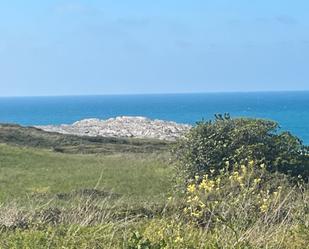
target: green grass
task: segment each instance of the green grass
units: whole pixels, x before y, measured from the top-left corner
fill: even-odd
[[[58,153],[43,146],[36,147],[32,146],[9,145],[1,143],[0,149],[0,248],[126,248],[127,237],[136,226],[130,219],[130,215],[135,219],[141,215],[146,215],[157,207],[162,210],[168,195],[172,188],[173,167],[168,163],[168,153],[147,153],[121,152],[117,149],[108,154],[84,154]],[[65,218],[60,224],[54,225],[48,221],[45,226],[46,219],[53,219],[57,214],[58,209]],[[87,220],[92,216],[97,217],[91,221]],[[27,225],[22,225],[25,218]],[[107,146],[101,142],[100,146]]]
[[[46,194],[51,197],[56,194],[65,193],[85,189],[91,189],[95,188],[117,194],[122,197],[133,202],[148,201],[158,202],[169,190],[171,186],[171,182],[172,168],[164,161],[164,157],[156,154],[127,154],[105,155],[89,154],[91,155],[57,153],[45,150],[20,147],[16,147],[0,144],[0,201],[8,201],[16,199],[24,199],[28,196],[37,193]]]
[[[255,194],[248,194],[246,189],[240,190],[230,184],[222,185],[224,195],[216,195],[216,191],[210,193],[205,202],[205,218],[209,223],[199,223],[194,217],[184,213],[184,207],[195,207],[186,200],[187,193],[172,193],[174,184],[173,180],[174,170],[169,162],[168,143],[151,140],[139,140],[107,138],[83,138],[44,132],[36,129],[9,125],[0,125],[0,249],[90,248],[161,249],[165,248],[194,249],[204,248],[211,249],[227,248],[231,249],[292,248],[302,249],[309,248],[309,195],[308,186],[297,187],[290,183],[287,178],[271,175],[264,179],[267,184],[260,186],[272,190],[277,183],[283,187],[281,199],[275,199],[274,209],[263,215],[259,210],[261,188],[254,189]],[[209,211],[215,203],[222,203],[208,218]],[[212,219],[213,214],[220,220]]]
[[[31,127],[25,127],[17,125],[7,124],[0,124],[0,143],[37,148],[51,149],[57,152],[68,153],[90,154],[97,153],[104,154],[127,153],[149,153],[166,151],[171,143],[164,141],[152,139],[115,138],[97,137],[90,137],[84,136],[84,137],[47,132]]]

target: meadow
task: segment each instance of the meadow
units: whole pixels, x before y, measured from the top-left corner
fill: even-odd
[[[35,129],[9,125],[1,125],[0,130],[0,248],[127,248],[131,249],[198,248],[216,249],[223,248],[300,248],[309,248],[309,196],[308,183],[301,179],[296,182],[281,172],[269,172],[265,165],[256,160],[250,160],[234,166],[233,171],[214,169],[197,174],[185,184],[179,182],[178,168],[175,164],[175,147],[181,156],[192,157],[181,143],[178,149],[174,144],[151,140],[84,138],[43,132]],[[193,135],[192,140],[201,148],[201,141]],[[195,154],[197,149],[193,146],[189,148]],[[206,151],[204,159],[208,156]]]
[[[14,199],[24,201],[28,196],[43,195],[47,198],[52,198],[56,195],[64,195],[74,191],[82,191],[86,189],[90,190],[96,188],[111,194],[115,193],[128,201],[136,202],[147,201],[158,201],[167,193],[171,186],[171,181],[172,169],[164,161],[164,156],[153,154],[115,154],[111,155],[89,154],[67,154],[54,152],[43,149],[37,149],[22,147],[16,147],[0,144],[0,199],[2,202]]]

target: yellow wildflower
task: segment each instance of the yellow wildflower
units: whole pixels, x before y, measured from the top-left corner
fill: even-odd
[[[241,165],[241,169],[243,173],[246,173],[247,171],[247,167],[245,165]]]
[[[254,161],[252,160],[250,161],[249,162],[249,166],[252,167],[254,166]]]
[[[183,242],[183,238],[179,236],[177,236],[175,240],[175,243],[179,243]]]
[[[192,200],[196,202],[199,201],[199,197],[197,196],[195,196]]]
[[[200,184],[200,186],[199,184],[200,189],[206,189],[207,187],[207,181],[204,179]]]
[[[216,180],[216,185],[220,185],[221,181],[220,177],[219,179],[218,177]]]
[[[268,210],[268,207],[265,203],[260,206],[260,210],[264,213]]]
[[[205,208],[206,206],[201,200],[200,202],[200,206],[201,208]]]
[[[260,178],[256,178],[255,180],[254,178],[254,184],[258,184],[262,181],[261,180]]]
[[[196,187],[195,184],[190,184],[187,188],[188,192],[190,193],[194,193],[196,191]]]
[[[201,212],[192,212],[192,216],[197,218],[201,217]]]

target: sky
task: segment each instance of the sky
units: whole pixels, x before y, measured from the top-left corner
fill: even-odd
[[[309,90],[309,0],[142,0],[24,0],[0,1],[0,96],[23,96],[117,94],[212,92],[265,91]]]

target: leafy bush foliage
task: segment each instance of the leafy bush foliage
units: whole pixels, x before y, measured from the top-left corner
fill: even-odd
[[[288,132],[278,132],[279,127],[277,123],[269,120],[242,118],[233,119],[227,114],[223,115],[216,115],[215,121],[204,121],[200,122],[188,133],[186,137],[180,140],[174,149],[174,153],[178,162],[178,166],[179,172],[184,173],[187,179],[192,179],[196,175],[202,175],[214,170],[218,173],[220,169],[228,167],[232,170],[231,165],[241,164],[253,160],[258,164],[265,164],[268,170],[272,172],[276,171],[296,176],[300,175],[304,178],[309,177],[309,164],[308,147],[304,146],[300,140],[295,136]]]
[[[176,205],[182,208],[170,216],[156,218],[147,222],[142,229],[132,235],[130,248],[134,249],[143,248],[147,249],[176,248],[205,248],[210,249],[229,248],[234,249],[281,248],[285,249],[292,248],[307,248],[309,241],[309,228],[308,189],[306,183],[300,181],[296,185],[291,183],[286,175],[279,173],[272,173],[266,170],[265,165],[260,165],[251,160],[247,165],[236,165],[233,171],[220,170],[219,174],[215,175],[207,174],[201,177],[197,176],[188,183],[182,202],[176,197],[169,198],[167,205],[172,206]]]
[[[288,178],[281,174],[273,174],[267,171],[263,165],[256,165],[254,161],[250,161],[247,165],[235,166],[232,173],[221,169],[220,174],[214,176],[206,174],[202,177],[197,177],[188,184],[186,194],[186,206],[184,211],[190,220],[200,226],[213,228],[215,226],[224,224],[234,231],[241,231],[250,227],[254,224],[258,224],[259,228],[273,224],[279,224],[283,222],[288,222],[290,218],[289,211],[295,215],[291,219],[305,221],[309,216],[303,203],[297,201],[301,194],[301,181],[294,189],[289,187]],[[300,212],[301,216],[295,217]]]

